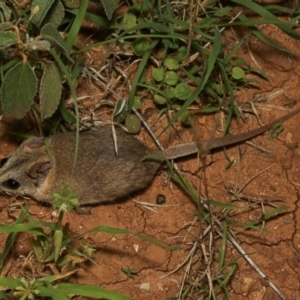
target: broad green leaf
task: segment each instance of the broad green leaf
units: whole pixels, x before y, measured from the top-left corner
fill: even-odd
[[[178,62],[183,62],[187,57],[187,47],[185,46],[181,46],[178,50],[177,55],[177,59],[180,61]]]
[[[107,18],[110,20],[112,19],[113,12],[115,11],[118,6],[119,0],[101,0],[103,7],[104,7]]]
[[[150,44],[148,40],[143,38],[139,38],[135,40],[133,44],[133,51],[136,55],[141,56],[143,56],[148,50],[150,46]]]
[[[40,0],[33,0],[31,4],[31,8],[32,16],[31,20],[33,24],[35,24],[37,27],[41,27],[40,26],[44,20],[47,14],[55,0],[46,0],[48,1]]]
[[[135,96],[134,99],[133,107],[138,110],[141,109],[142,104],[141,101],[141,97],[139,97]]]
[[[175,98],[175,88],[171,86],[167,85],[165,89],[165,93],[168,98],[170,99]]]
[[[61,36],[57,29],[51,24],[46,24],[41,30],[41,34],[43,38],[51,42],[51,44],[57,47],[68,59],[72,61],[72,60],[69,56],[69,54],[67,50],[67,46],[65,41],[64,40]]]
[[[192,123],[194,119],[194,115],[190,113],[187,111],[185,111],[185,113],[184,111],[180,117],[180,121],[185,125],[190,126]]]
[[[179,77],[176,72],[172,71],[167,71],[166,74],[165,78],[165,82],[169,85],[173,86],[176,85],[179,79]]]
[[[179,63],[179,61],[177,59],[173,58],[166,58],[164,62],[164,64],[169,70],[173,70],[178,67]]]
[[[155,68],[153,69],[151,74],[154,79],[159,82],[160,82],[164,79],[165,73],[163,69],[161,68]]]
[[[47,24],[49,23],[53,25],[56,28],[60,25],[63,19],[65,14],[65,10],[63,5],[60,1],[56,0],[49,11],[48,12],[43,21],[43,24]]]
[[[12,31],[0,31],[0,48],[4,48],[14,44],[18,42],[18,37],[16,33]]]
[[[134,14],[130,13],[125,13],[123,17],[122,24],[123,22],[122,28],[125,30],[129,30],[135,26],[137,25],[136,20],[136,16]]]
[[[175,88],[175,97],[181,100],[185,100],[188,99],[191,94],[190,87],[187,83],[179,83]]]
[[[158,104],[162,105],[166,103],[167,101],[168,100],[164,97],[160,95],[156,94],[155,96],[154,94],[154,101]]]
[[[139,132],[141,128],[141,122],[139,118],[136,115],[132,114],[128,114],[126,117],[125,121],[125,125],[129,132],[135,134]]]
[[[245,73],[243,69],[239,67],[233,67],[232,71],[231,74],[232,72],[232,77],[237,80],[238,80],[242,79],[245,75]]]
[[[37,79],[35,74],[28,63],[20,62],[11,68],[6,74],[3,82],[1,99],[2,103],[2,107],[5,114],[12,116],[20,120],[26,114],[33,102],[34,96],[36,95],[37,87]]]
[[[60,71],[58,67],[55,62],[51,62],[46,65],[45,66],[43,75],[41,80],[40,89],[40,97],[41,113],[41,117],[43,120],[47,118],[51,117],[56,110],[60,102],[62,90],[62,76]]]

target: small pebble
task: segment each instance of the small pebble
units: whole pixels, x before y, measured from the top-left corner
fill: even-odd
[[[158,194],[156,198],[156,204],[162,205],[163,204],[166,202],[166,196],[162,194]]]

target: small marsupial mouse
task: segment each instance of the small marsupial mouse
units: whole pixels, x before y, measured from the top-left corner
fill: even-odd
[[[161,151],[149,149],[135,137],[116,127],[118,155],[116,153],[111,127],[105,126],[95,130],[85,131],[80,133],[78,153],[75,167],[72,173],[75,148],[75,133],[71,132],[54,135],[48,139],[49,153],[46,148],[44,138],[31,138],[23,142],[15,152],[1,161],[2,165],[0,169],[0,191],[11,195],[29,197],[42,202],[50,202],[54,192],[58,192],[63,184],[67,184],[76,193],[80,200],[80,205],[95,204],[110,202],[147,187],[151,182],[163,162],[150,159],[143,159],[146,155],[160,154],[170,159],[196,154],[198,150],[196,143],[187,143]],[[248,140],[269,130],[278,122],[282,122],[294,116],[300,112],[300,107],[271,123],[251,131],[245,133],[208,140],[201,143],[201,151],[207,154],[210,150],[239,143]]]

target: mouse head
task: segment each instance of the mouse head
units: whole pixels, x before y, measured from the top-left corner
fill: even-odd
[[[1,160],[0,165],[0,191],[11,195],[29,197],[35,198],[39,188],[41,188],[51,168],[50,160],[45,145],[44,138],[38,138],[34,137],[27,140],[22,143],[17,150],[8,157]]]

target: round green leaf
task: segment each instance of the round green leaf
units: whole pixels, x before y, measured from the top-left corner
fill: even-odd
[[[169,86],[167,85],[165,89],[165,93],[169,99],[175,98],[175,88],[171,86]]]
[[[169,45],[170,48],[176,50],[174,49],[178,49],[178,43],[174,42],[171,42]]]
[[[143,38],[138,38],[140,39],[136,39],[133,44],[133,51],[136,55],[141,56],[143,56],[148,49],[149,49],[150,45],[149,41],[148,40]]]
[[[134,108],[139,110],[140,109],[142,105],[141,102],[141,98],[140,97],[136,97],[135,95],[134,100],[133,106]]]
[[[187,55],[187,47],[183,46],[179,48],[177,54],[177,59],[180,61],[178,62],[182,62],[186,59]]]
[[[122,21],[123,25],[122,27],[124,30],[128,30],[137,25],[136,20],[136,16],[134,14],[130,13],[125,13],[123,17],[123,23]]]
[[[135,115],[133,114],[129,114],[128,116],[127,114],[125,121],[125,125],[129,132],[132,133],[138,133],[140,131],[141,127],[141,122],[139,118]]]
[[[179,79],[178,74],[173,71],[167,71],[165,76],[165,80],[166,84],[171,85],[173,86],[177,84]]]
[[[184,111],[180,117],[180,121],[185,125],[190,126],[194,119],[194,115],[190,113],[187,111],[185,111],[185,113]]]
[[[154,101],[158,104],[162,105],[166,103],[167,101],[168,100],[164,97],[160,95],[156,94],[155,96],[154,94]]]
[[[160,82],[164,79],[165,73],[163,69],[161,68],[155,68],[153,69],[151,74],[154,79],[159,82]]]
[[[191,93],[190,90],[190,86],[186,83],[179,83],[175,88],[175,97],[181,100],[185,100],[189,97]]]
[[[169,70],[173,70],[178,67],[179,63],[179,61],[177,59],[173,58],[166,58],[164,62],[164,64]]]
[[[244,70],[242,68],[238,67],[233,67],[232,72],[232,77],[237,80],[242,80],[240,79],[244,78],[245,74]]]

